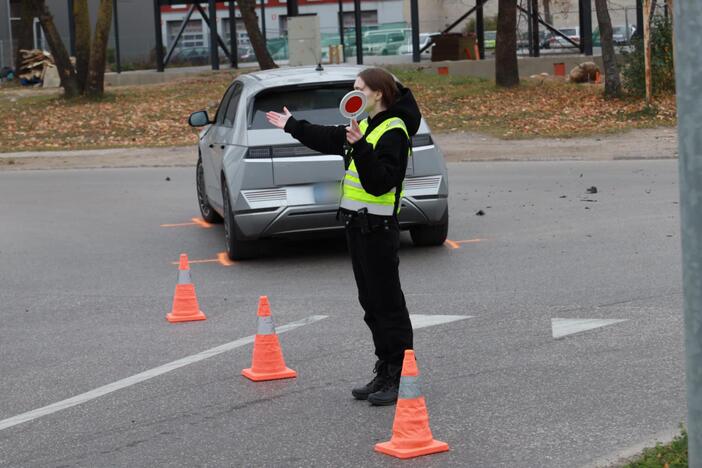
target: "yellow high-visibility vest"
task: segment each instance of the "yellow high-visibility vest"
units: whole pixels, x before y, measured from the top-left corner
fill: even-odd
[[[397,186],[381,196],[374,196],[366,192],[362,187],[355,163],[352,159],[347,170],[343,181],[341,202],[340,207],[354,212],[366,207],[370,214],[385,216],[392,216],[394,213]],[[374,148],[379,140],[385,132],[399,127],[405,134],[409,140],[410,138],[404,122],[399,118],[393,117],[384,121],[374,129],[369,134],[365,136],[366,141]],[[363,120],[359,125],[360,130],[364,135],[368,127],[367,120]],[[408,158],[411,153],[411,142],[408,152]],[[397,210],[399,213],[399,202]]]

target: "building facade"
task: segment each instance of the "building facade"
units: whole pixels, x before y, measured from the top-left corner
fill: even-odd
[[[118,12],[120,47],[122,63],[145,63],[154,57],[155,41],[153,4],[151,0],[115,0]],[[474,6],[476,0],[419,0],[420,32],[440,32]],[[362,0],[362,23],[364,27],[372,27],[395,23],[410,25],[410,0]],[[0,0],[0,66],[12,66],[16,41],[20,12],[20,0]],[[256,0],[256,11],[260,27],[264,18],[266,39],[273,39],[285,36],[287,29],[287,5],[285,0],[265,0],[262,12],[261,2]],[[339,0],[298,0],[300,14],[316,13],[320,19],[320,31],[323,35],[337,35],[339,31]],[[162,19],[160,28],[165,48],[170,48],[190,6],[186,5],[161,6]],[[190,17],[177,48],[209,47],[209,32],[207,24],[197,11]],[[578,0],[550,0],[552,21],[556,28],[565,28],[579,26]],[[46,0],[60,34],[67,48],[71,52],[69,17],[69,0]],[[614,0],[609,3],[613,26],[636,25],[636,0]],[[229,39],[229,11],[227,2],[217,3],[218,30],[227,43]],[[345,28],[354,28],[354,0],[343,0],[343,23]],[[35,48],[48,48],[40,26],[36,19],[33,26],[34,44]],[[248,36],[242,21],[237,19],[237,43],[242,49],[249,45]],[[484,6],[484,14],[487,19],[496,16],[498,0],[487,0]],[[88,0],[91,24],[95,24],[99,0]],[[518,22],[520,30],[526,30],[526,15],[520,14]],[[115,32],[112,26],[108,47],[115,49]],[[454,31],[462,32],[469,19],[465,19]],[[593,30],[598,25],[593,5]],[[346,37],[347,44],[353,42],[354,37]],[[543,0],[538,2],[543,10]],[[236,7],[237,18],[241,15]],[[208,7],[203,0],[203,7]]]
[[[403,11],[403,0],[362,0],[362,26],[372,26],[390,23],[401,23],[406,21]],[[256,1],[256,12],[260,26],[263,30],[261,17],[265,18],[265,35],[268,40],[285,36],[287,31],[287,6],[285,1],[277,0],[265,0],[262,14],[261,1]],[[320,30],[321,34],[338,34],[339,30],[338,10],[339,12],[338,0],[298,0],[300,14],[316,13],[320,20]],[[196,9],[187,24],[177,47],[206,47],[209,43],[209,30],[207,24]],[[171,46],[189,9],[187,5],[162,6],[162,34],[165,48]],[[227,3],[217,4],[218,31],[225,41],[229,42],[229,12]],[[354,28],[354,0],[343,0],[343,19],[345,28]],[[249,45],[248,37],[237,6],[236,13],[238,18],[236,24],[238,45],[245,47]]]
[[[420,32],[440,32],[469,10],[476,5],[476,0],[419,0]],[[578,0],[549,0],[553,25],[557,28],[570,28],[579,26]],[[612,24],[616,26],[636,25],[636,0],[611,0],[608,2]],[[498,0],[487,0],[483,8],[485,17],[497,17]],[[410,18],[410,0],[404,0],[404,14],[405,18]],[[518,18],[518,27],[526,30],[526,15],[522,14]],[[592,19],[593,29],[597,27],[597,20],[595,11],[594,2],[592,2]],[[467,20],[452,30],[461,33]],[[539,0],[540,14],[544,17],[543,6],[543,0]]]

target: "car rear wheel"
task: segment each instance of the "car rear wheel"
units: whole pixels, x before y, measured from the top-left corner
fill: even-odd
[[[231,207],[229,190],[225,179],[222,179],[224,222],[225,246],[228,257],[232,260],[240,260],[253,258],[258,255],[258,243],[255,241],[242,241],[237,238],[239,232]]]
[[[410,235],[415,246],[436,246],[443,245],[447,238],[449,222],[447,213],[441,224],[435,225],[427,225],[417,226],[410,228]]]
[[[205,187],[204,170],[201,157],[199,157],[197,162],[196,171],[196,186],[198,203],[202,217],[207,223],[222,223],[222,218],[212,207],[209,203]]]

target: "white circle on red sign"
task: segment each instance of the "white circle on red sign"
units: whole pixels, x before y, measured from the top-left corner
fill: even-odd
[[[339,108],[341,114],[346,118],[352,119],[363,113],[366,106],[366,96],[360,91],[351,91],[342,98]]]

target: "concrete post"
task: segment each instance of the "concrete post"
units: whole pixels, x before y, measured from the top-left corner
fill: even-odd
[[[698,33],[702,27],[702,1],[675,1],[674,5],[676,82],[677,90],[679,149],[679,176],[681,217],[685,342],[688,415],[688,437],[689,467],[702,467],[702,132],[699,127],[702,120],[702,82],[698,79],[702,71],[702,56],[699,52],[702,45],[702,36]]]

